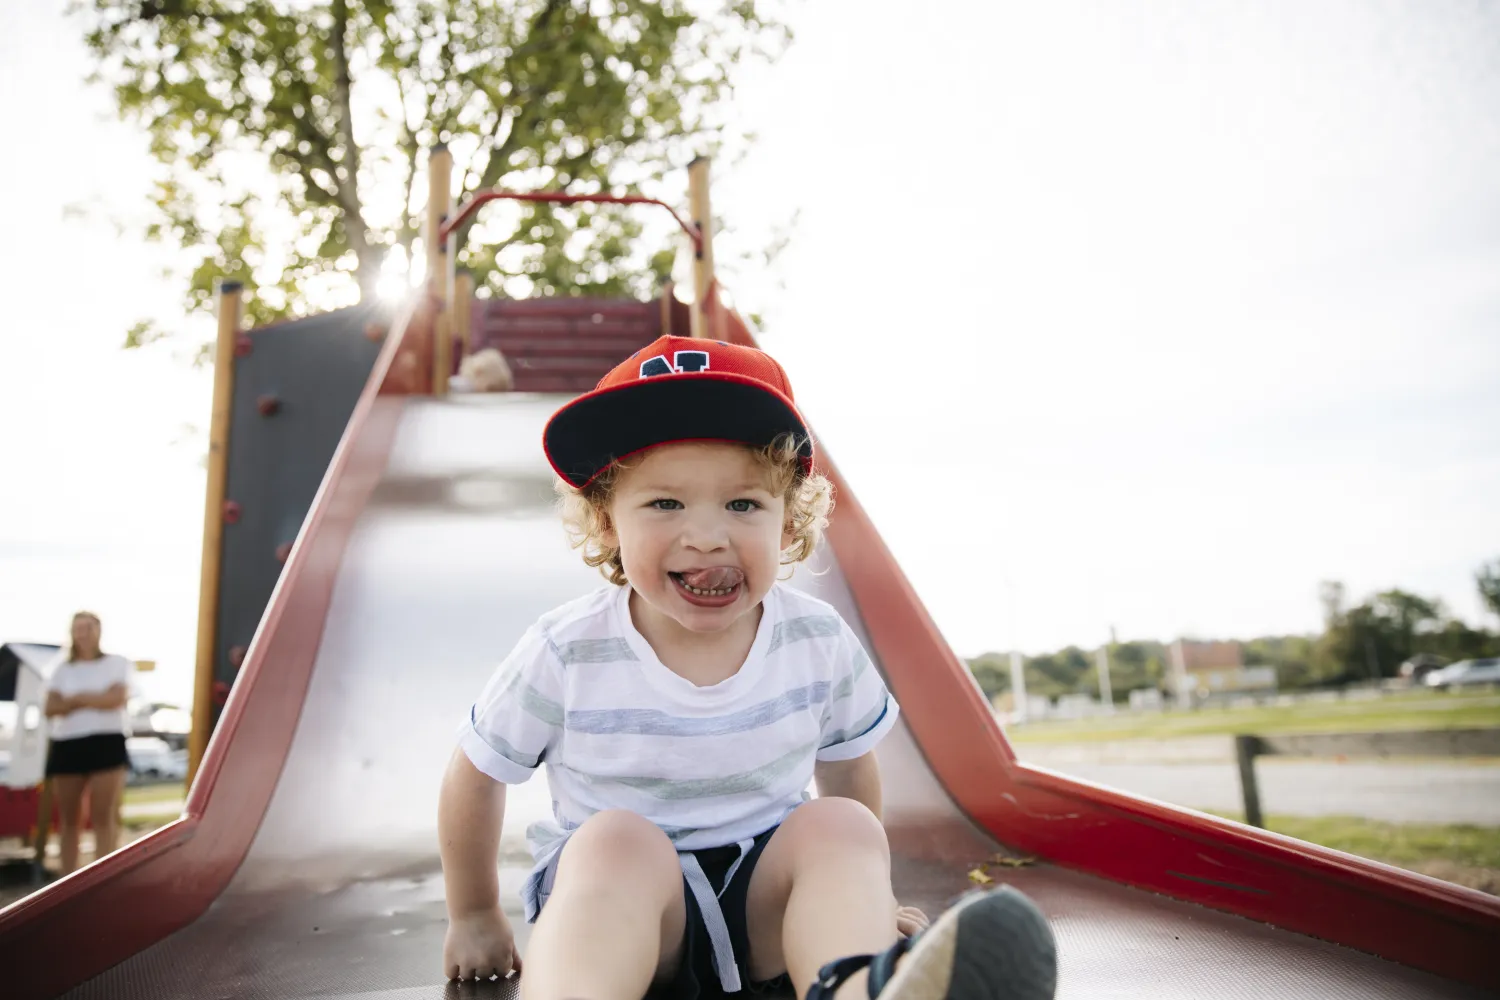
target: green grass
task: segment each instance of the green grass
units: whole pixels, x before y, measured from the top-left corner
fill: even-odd
[[[1500,695],[1489,693],[1450,694],[1437,692],[1415,692],[1363,701],[1305,702],[1285,707],[1220,708],[1121,715],[1064,722],[1038,721],[1007,727],[1007,736],[1016,743],[1061,743],[1255,733],[1384,731],[1406,729],[1479,728],[1500,726]]]
[[[128,786],[124,792],[123,801],[125,805],[139,805],[151,803],[176,803],[185,798],[186,792],[185,784],[181,782],[171,782],[171,783],[140,786]]]
[[[1403,823],[1390,823],[1345,816],[1317,817],[1298,817],[1274,815],[1266,818],[1267,829],[1323,846],[1400,866],[1420,865],[1426,862],[1441,860],[1468,867],[1500,870],[1500,827]],[[1217,814],[1238,821],[1241,814],[1224,812]]]

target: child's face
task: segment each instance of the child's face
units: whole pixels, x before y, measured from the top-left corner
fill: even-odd
[[[610,506],[610,528],[604,541],[619,546],[624,571],[633,589],[653,608],[693,632],[718,632],[756,608],[776,580],[781,549],[793,541],[784,533],[785,513],[783,496],[772,494],[766,473],[746,448],[728,444],[695,442],[656,446],[619,477]]]

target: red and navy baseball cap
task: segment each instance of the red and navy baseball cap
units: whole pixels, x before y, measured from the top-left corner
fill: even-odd
[[[663,336],[616,367],[590,392],[564,405],[550,418],[543,435],[544,449],[553,468],[561,478],[578,489],[588,485],[613,462],[654,446],[679,441],[710,440],[738,442],[762,448],[788,432],[796,437],[804,470],[812,470],[813,444],[805,422],[794,405],[791,385],[781,364],[758,349],[703,339]]]

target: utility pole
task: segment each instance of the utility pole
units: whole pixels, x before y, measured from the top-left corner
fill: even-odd
[[[1180,708],[1189,704],[1191,693],[1188,687],[1188,681],[1183,644],[1183,640],[1179,638],[1173,642],[1170,648],[1173,693]]]
[[[1112,714],[1114,710],[1110,677],[1109,647],[1105,645],[1099,648],[1096,660],[1101,703],[1106,714]]]
[[[1024,672],[1024,666],[1021,654],[1016,651],[1011,651],[1009,657],[1014,708],[1012,717],[1014,722],[1025,722],[1027,715],[1027,699]]]

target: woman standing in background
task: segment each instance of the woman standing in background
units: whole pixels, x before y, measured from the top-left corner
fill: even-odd
[[[61,874],[66,875],[78,866],[81,809],[85,790],[90,793],[90,815],[96,838],[95,859],[115,850],[118,836],[118,814],[129,762],[126,749],[127,718],[126,711],[132,666],[123,656],[105,654],[100,650],[101,624],[98,617],[90,612],[78,612],[71,621],[71,643],[66,660],[58,663],[48,680],[44,712],[50,720],[50,743],[45,775],[52,783],[60,821]]]

